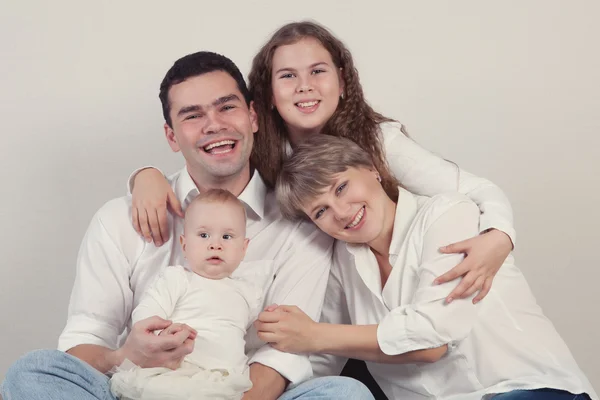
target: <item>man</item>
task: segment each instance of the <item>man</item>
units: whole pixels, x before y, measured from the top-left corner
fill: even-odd
[[[230,191],[244,203],[248,215],[247,234],[250,240],[243,266],[238,268],[240,274],[252,274],[265,288],[264,304],[296,304],[314,319],[319,318],[331,261],[332,240],[308,223],[292,223],[281,218],[273,194],[268,192],[258,173],[254,173],[249,163],[257,121],[243,77],[235,64],[225,57],[210,52],[200,52],[180,58],[167,73],[160,88],[167,140],[173,151],[182,152],[187,166],[169,180],[184,208],[198,193],[210,188],[222,188]],[[24,399],[113,399],[106,374],[127,360],[143,367],[163,366],[172,367],[193,350],[192,329],[186,328],[172,336],[155,336],[152,331],[166,328],[171,322],[155,317],[140,321],[129,329],[131,314],[145,289],[163,267],[185,263],[178,239],[182,231],[182,220],[176,216],[170,225],[172,230],[167,243],[160,247],[145,242],[131,227],[131,198],[124,197],[107,202],[94,216],[82,243],[78,257],[76,278],[71,298],[67,324],[59,340],[59,351],[40,350],[26,355],[10,368],[2,389],[3,400]],[[348,378],[332,377],[306,381],[312,372],[307,356],[282,353],[261,342],[252,327],[246,338],[253,387],[245,394],[244,399],[347,398],[372,398],[367,389],[358,382]]]

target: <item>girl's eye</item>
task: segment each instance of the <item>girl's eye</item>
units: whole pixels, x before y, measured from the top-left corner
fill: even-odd
[[[225,234],[221,237],[225,240],[229,240],[233,238],[232,235],[228,234]]]
[[[338,187],[336,190],[336,195],[342,194],[340,193],[346,188],[347,184],[348,183],[344,183],[339,186]]]
[[[294,77],[294,74],[290,73],[287,73],[282,75],[281,74],[280,78],[290,78]]]
[[[321,69],[316,69],[312,71],[313,74],[317,74],[325,72],[325,70]]]
[[[208,234],[203,232],[204,233],[200,233],[199,237],[200,235],[200,237],[205,239],[209,237],[209,236]]]
[[[317,211],[317,213],[315,215],[315,219],[319,219],[323,214],[325,212],[325,208],[324,207]]]

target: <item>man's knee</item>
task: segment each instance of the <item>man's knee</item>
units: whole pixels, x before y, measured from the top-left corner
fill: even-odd
[[[25,384],[32,379],[33,375],[37,375],[47,373],[52,373],[51,369],[57,365],[66,354],[60,351],[43,349],[44,350],[37,350],[27,353],[10,366],[5,377],[4,387],[8,388],[15,385]]]
[[[316,378],[314,383],[318,383],[321,388],[320,391],[327,396],[331,396],[326,398],[368,400],[373,400],[374,398],[369,389],[361,382],[352,378],[341,376],[333,376],[329,377]]]

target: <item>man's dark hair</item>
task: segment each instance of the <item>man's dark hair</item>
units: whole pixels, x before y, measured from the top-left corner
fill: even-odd
[[[237,85],[245,100],[248,106],[251,100],[250,94],[243,76],[233,61],[222,55],[212,52],[202,51],[196,53],[190,54],[183,57],[176,61],[166,74],[160,86],[159,98],[161,102],[164,118],[167,124],[172,128],[172,121],[170,115],[170,105],[168,97],[169,91],[172,86],[180,83],[192,77],[199,76],[209,72],[220,71],[226,72],[236,81]]]

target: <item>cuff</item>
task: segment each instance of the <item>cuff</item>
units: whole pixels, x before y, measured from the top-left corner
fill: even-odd
[[[308,356],[282,352],[275,349],[268,345],[265,345],[256,351],[256,353],[249,359],[249,364],[255,363],[259,363],[269,367],[276,371],[290,382],[290,388],[312,377],[312,368]]]
[[[488,218],[483,213],[480,217],[480,223],[479,225],[480,233],[484,233],[492,229],[496,229],[503,232],[508,235],[512,243],[514,251],[516,243],[516,232],[512,225],[508,223],[501,221],[495,221]]]
[[[140,171],[150,168],[152,168],[156,169],[160,171],[159,169],[153,166],[144,166],[133,171],[129,177],[127,183],[127,191],[128,195],[132,195],[132,190],[135,178]]]
[[[380,348],[384,354],[392,356],[393,355],[403,354],[411,351],[420,350],[438,347],[448,343],[441,339],[438,335],[432,335],[422,331],[418,334],[409,331],[407,324],[407,320],[409,317],[405,314],[404,310],[396,309],[386,315],[379,324],[377,330],[377,340]]]
[[[66,326],[59,338],[58,343],[58,350],[65,352],[73,347],[84,344],[90,344],[102,346],[114,350],[118,348],[118,334],[112,326],[100,323],[96,319],[83,315],[77,315],[69,318]]]

